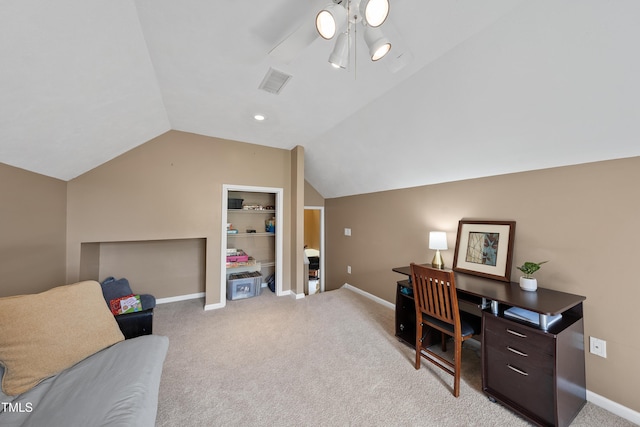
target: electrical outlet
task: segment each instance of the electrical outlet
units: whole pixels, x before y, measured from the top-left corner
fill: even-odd
[[[347,273],[350,274],[351,274],[351,267],[349,264],[347,267]]]
[[[590,352],[593,354],[606,358],[606,341],[594,337],[590,337]]]
[[[344,231],[344,235],[347,236],[351,236],[351,229],[349,228],[345,228]]]

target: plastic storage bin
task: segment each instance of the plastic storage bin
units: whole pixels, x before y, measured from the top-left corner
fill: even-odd
[[[260,295],[262,284],[262,276],[260,272],[255,271],[253,272],[235,273],[229,275],[227,283],[227,300],[234,300],[248,298]]]

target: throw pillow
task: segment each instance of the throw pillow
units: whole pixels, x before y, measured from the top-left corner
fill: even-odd
[[[0,298],[0,362],[6,370],[2,379],[2,391],[8,395],[16,395],[26,392],[43,380],[54,375],[93,354],[124,339],[116,321],[104,301],[99,282],[87,281],[70,285],[62,286],[37,294]]]

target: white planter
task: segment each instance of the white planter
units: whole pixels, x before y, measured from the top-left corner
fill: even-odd
[[[537,289],[537,279],[533,278],[529,279],[528,278],[520,277],[520,286],[522,290],[529,291],[536,291]]]

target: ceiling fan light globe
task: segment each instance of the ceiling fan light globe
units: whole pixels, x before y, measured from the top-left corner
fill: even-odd
[[[387,42],[376,48],[374,52],[370,51],[371,59],[372,61],[376,61],[382,58],[390,51],[391,47],[391,43]]]
[[[332,39],[341,29],[346,24],[347,14],[345,7],[335,4],[330,4],[318,13],[316,17],[316,28],[320,36],[325,39],[328,40]]]
[[[316,28],[318,32],[321,37],[328,40],[333,38],[336,32],[336,24],[332,14],[325,10],[321,10],[318,14],[316,18]]]
[[[372,61],[376,61],[382,58],[389,52],[391,48],[391,44],[389,40],[385,37],[380,28],[366,27],[364,34],[365,41],[369,49],[369,54]]]
[[[388,17],[390,8],[389,0],[362,0],[360,4],[360,13],[364,18],[367,25],[376,28],[383,24]]]

